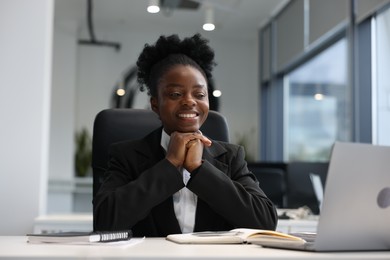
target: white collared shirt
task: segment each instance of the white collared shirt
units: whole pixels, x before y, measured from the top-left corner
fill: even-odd
[[[197,201],[197,196],[186,187],[173,194],[173,198],[174,208],[175,214],[180,226],[182,233],[189,233],[193,232],[195,223],[195,217]],[[161,139],[161,145],[167,152],[170,139],[170,137],[163,129]],[[182,169],[183,182],[186,186],[191,176],[189,172],[185,169]]]

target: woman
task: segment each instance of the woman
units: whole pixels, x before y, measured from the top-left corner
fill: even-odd
[[[137,61],[138,71],[138,82],[142,85],[141,89],[147,89],[152,110],[157,113],[162,123],[162,128],[157,129],[141,140],[121,142],[112,146],[110,151],[109,174],[94,199],[94,230],[109,230],[132,229],[134,236],[157,236],[162,237],[175,233],[228,230],[240,227],[266,229],[275,229],[277,221],[276,209],[260,188],[256,178],[247,170],[243,147],[209,139],[199,131],[209,112],[208,87],[214,62],[214,51],[208,46],[208,42],[198,34],[191,37],[180,40],[176,34],[168,37],[161,36],[155,44],[145,46]]]

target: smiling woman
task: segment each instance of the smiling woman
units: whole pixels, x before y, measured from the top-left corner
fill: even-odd
[[[276,209],[260,188],[255,176],[248,170],[243,147],[210,139],[199,131],[206,119],[209,111],[208,92],[208,84],[214,64],[214,51],[208,46],[208,41],[199,34],[181,40],[177,35],[161,36],[153,46],[146,44],[137,61],[138,71],[138,81],[148,92],[152,109],[157,113],[162,123],[162,127],[155,130],[142,139],[117,143],[111,147],[110,160],[107,177],[94,199],[94,230],[107,230],[132,229],[135,236],[165,236],[176,233],[187,233],[197,231],[222,231],[240,227],[267,229],[276,229]]]

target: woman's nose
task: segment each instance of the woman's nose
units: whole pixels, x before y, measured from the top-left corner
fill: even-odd
[[[190,95],[186,95],[186,97],[185,95],[182,101],[182,105],[186,105],[191,107],[196,105],[196,102],[194,98]]]

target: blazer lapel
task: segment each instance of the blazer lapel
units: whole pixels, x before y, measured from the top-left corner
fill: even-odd
[[[220,222],[220,218],[214,211],[210,209],[209,205],[204,201],[198,199],[194,229],[195,232],[199,231],[210,230],[217,230],[222,228],[224,224]],[[224,161],[227,151],[221,144],[216,141],[213,141],[213,145],[210,147],[205,147],[203,155],[203,159],[209,162],[221,171],[225,173],[228,169],[228,165]]]
[[[138,147],[136,147],[138,154],[137,162],[139,167],[139,172],[142,172],[147,169],[151,167],[164,158],[165,154],[164,150],[161,146],[161,139],[162,127],[152,132],[144,138]],[[155,224],[161,234],[182,233],[174,211],[173,202],[172,196],[163,202],[155,207],[153,209],[151,213]]]
[[[203,154],[203,159],[206,160],[223,172],[226,172],[228,165],[224,162],[223,157],[227,152],[227,151],[219,142],[215,141],[214,140],[212,146],[208,147],[205,148]]]
[[[162,128],[158,128],[143,138],[136,148],[138,155],[137,162],[140,169],[145,169],[149,168],[164,158],[164,151],[160,144],[161,140],[161,134]]]

